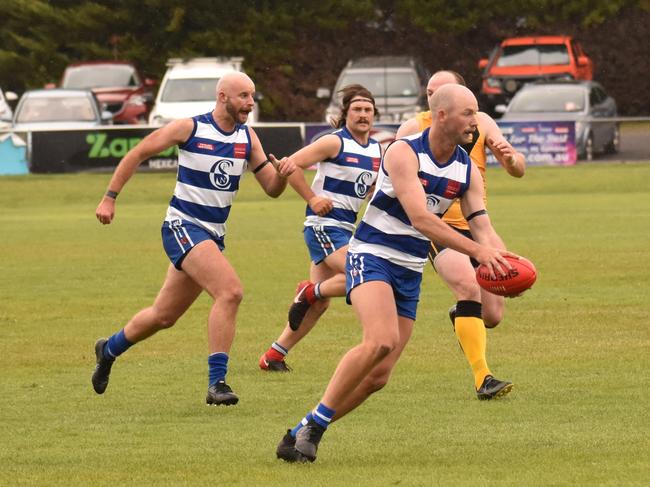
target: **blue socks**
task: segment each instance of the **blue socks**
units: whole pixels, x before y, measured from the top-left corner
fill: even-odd
[[[209,386],[221,380],[225,380],[225,378],[227,371],[227,366],[229,357],[227,353],[223,352],[216,352],[208,356],[209,376]]]
[[[134,343],[128,341],[125,336],[123,329],[111,336],[104,347],[103,353],[105,358],[109,358],[114,359],[123,353],[131,347]]]
[[[310,412],[291,430],[290,434],[295,438],[298,431],[312,419],[326,430],[335,415],[335,410],[329,408],[320,402],[316,409]]]

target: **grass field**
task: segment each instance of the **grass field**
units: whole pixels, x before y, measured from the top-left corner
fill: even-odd
[[[34,485],[96,486],[105,485],[406,485],[492,485],[496,486],[563,485],[648,485],[650,354],[650,165],[590,165],[564,168],[530,168],[523,181],[510,178],[502,171],[489,169],[490,211],[494,224],[512,250],[530,258],[538,266],[539,282],[523,297],[509,302],[505,322],[488,333],[488,360],[497,377],[514,381],[515,391],[502,401],[478,402],[474,396],[472,379],[445,313],[453,298],[431,270],[426,270],[415,333],[388,386],[327,432],[314,465],[287,465],[275,459],[275,448],[283,433],[317,403],[338,360],[361,336],[351,307],[335,302],[314,332],[289,355],[292,374],[268,376],[257,368],[258,357],[279,334],[296,282],[307,275],[308,258],[301,236],[303,205],[290,190],[278,200],[267,199],[251,177],[246,179],[231,214],[226,252],[245,285],[245,297],[238,318],[238,334],[232,351],[229,381],[242,399],[237,407],[211,408],[204,405],[207,376],[206,318],[210,303],[202,296],[174,328],[133,347],[116,363],[106,395],[96,396],[90,384],[96,338],[114,333],[136,311],[152,302],[167,266],[158,231],[174,184],[174,174],[138,174],[120,195],[115,223],[105,227],[96,222],[93,211],[110,175],[94,174],[0,178],[2,280],[0,286],[0,482],[1,486]]]

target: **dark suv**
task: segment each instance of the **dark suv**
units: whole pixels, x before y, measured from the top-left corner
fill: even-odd
[[[349,61],[340,74],[332,95],[326,88],[319,88],[318,98],[332,97],[325,116],[326,121],[337,117],[340,112],[340,96],[337,92],[349,84],[360,84],[367,88],[374,96],[380,116],[375,123],[400,123],[411,118],[419,111],[427,110],[426,87],[430,74],[417,59],[407,56],[368,56]]]
[[[137,124],[146,123],[153,101],[152,87],[156,84],[155,80],[142,77],[132,63],[120,61],[89,61],[69,65],[64,72],[61,83],[61,88],[80,89],[90,89],[94,92],[104,109],[113,113],[113,122],[117,124]]]

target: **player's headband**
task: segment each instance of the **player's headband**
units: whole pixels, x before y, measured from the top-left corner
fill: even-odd
[[[364,97],[356,97],[349,101],[350,106],[353,102],[360,101],[372,103],[374,107],[375,102],[372,99]]]

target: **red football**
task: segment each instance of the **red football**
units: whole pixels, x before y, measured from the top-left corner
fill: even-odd
[[[486,266],[481,265],[477,268],[476,277],[478,284],[484,289],[494,294],[508,297],[517,295],[529,289],[535,283],[537,276],[537,272],[535,266],[528,260],[522,257],[518,259],[513,257],[506,256],[505,259],[509,262],[512,268],[505,277],[496,272],[496,278],[492,278]]]

